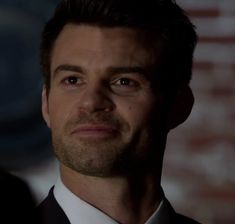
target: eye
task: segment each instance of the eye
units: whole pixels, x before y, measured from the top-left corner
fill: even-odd
[[[65,79],[64,80],[65,84],[71,85],[75,85],[78,84],[78,78],[74,76],[70,76]]]
[[[84,78],[79,75],[65,75],[60,81],[60,85],[64,88],[74,90],[79,88],[80,89],[82,87],[85,82]]]
[[[116,84],[127,86],[131,84],[131,80],[127,78],[123,78],[119,80],[118,81]]]
[[[128,95],[137,92],[141,87],[141,85],[138,80],[131,78],[123,77],[121,78],[116,79],[111,83],[111,87],[113,91],[114,92],[121,95]]]
[[[135,81],[128,78],[121,78],[114,83],[115,85],[124,86],[133,86],[131,87],[135,86],[138,86],[138,83]]]

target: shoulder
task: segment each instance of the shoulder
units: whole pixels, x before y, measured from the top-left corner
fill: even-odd
[[[35,211],[36,203],[30,189],[28,185],[25,181],[20,178],[9,173],[4,170],[0,169],[0,184],[1,200],[1,204],[4,205],[1,210],[1,218],[9,221],[7,223],[36,223],[38,218],[37,214]]]
[[[41,202],[37,209],[39,214],[40,214],[42,222],[42,224],[49,224],[53,223],[62,224],[70,224],[70,223],[66,215],[60,206],[57,202],[54,196],[53,192],[53,188],[51,188],[49,193],[47,197]]]
[[[176,212],[170,203],[166,198],[165,200],[165,210],[167,215],[169,219],[168,218],[169,222],[167,223],[174,224],[200,224],[200,223],[196,221],[191,218],[185,216]]]

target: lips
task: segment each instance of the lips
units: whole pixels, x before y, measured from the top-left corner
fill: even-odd
[[[77,135],[80,137],[90,137],[101,138],[110,137],[116,135],[118,131],[118,128],[113,126],[101,124],[87,124],[85,125],[80,125],[73,130],[71,134],[73,135]]]

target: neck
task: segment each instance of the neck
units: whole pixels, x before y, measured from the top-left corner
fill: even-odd
[[[160,177],[151,174],[145,175],[137,174],[126,177],[96,177],[83,175],[61,164],[61,179],[67,188],[80,198],[97,208],[118,222],[124,224],[141,224],[145,222],[157,208],[162,200],[162,193],[160,185]]]

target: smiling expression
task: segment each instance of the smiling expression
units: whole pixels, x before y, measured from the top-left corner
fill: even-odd
[[[126,162],[137,164],[147,159],[152,146],[154,135],[152,127],[158,125],[153,125],[153,116],[157,116],[162,100],[152,89],[148,74],[150,68],[156,59],[151,52],[137,37],[137,32],[127,28],[103,28],[86,25],[67,24],[58,36],[53,49],[51,59],[51,84],[49,90],[43,89],[43,116],[52,131],[52,136],[55,153],[61,162],[72,169],[87,175],[102,176],[112,175],[119,172],[120,167]]]

